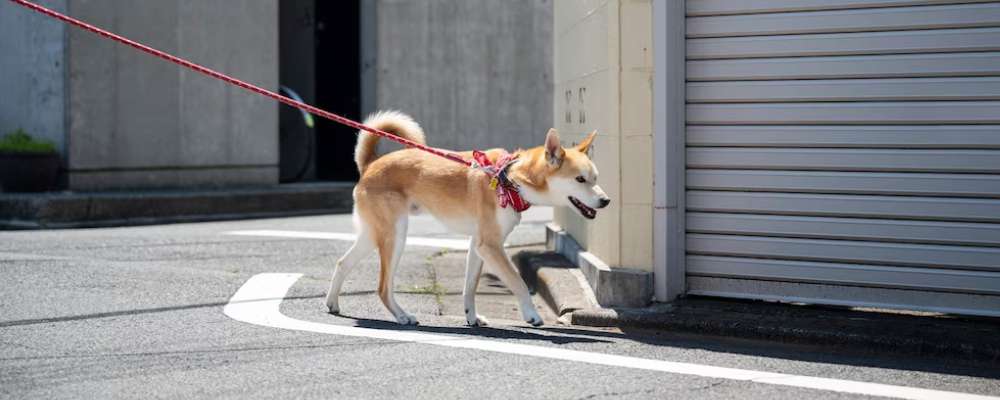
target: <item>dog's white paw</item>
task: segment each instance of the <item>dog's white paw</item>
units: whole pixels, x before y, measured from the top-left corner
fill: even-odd
[[[467,315],[467,324],[471,327],[487,327],[490,323],[486,318],[482,316],[477,314],[478,315]]]
[[[397,322],[402,325],[413,326],[419,325],[417,318],[413,315],[406,313],[401,313],[400,315],[396,316]]]
[[[535,327],[543,326],[544,322],[540,315],[539,315],[535,309],[531,309],[524,312],[523,315],[524,320],[529,324]]]
[[[328,300],[326,305],[330,314],[339,314],[340,311],[339,306],[339,302],[335,299],[333,300]]]

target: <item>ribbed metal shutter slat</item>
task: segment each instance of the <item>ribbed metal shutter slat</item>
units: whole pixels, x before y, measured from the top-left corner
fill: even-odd
[[[999,316],[1000,294],[1000,1],[864,0],[688,0],[687,48],[686,263],[690,293],[745,298],[910,308]]]

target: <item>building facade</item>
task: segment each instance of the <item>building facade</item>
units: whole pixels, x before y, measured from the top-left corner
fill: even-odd
[[[0,79],[5,97],[1,106],[3,131],[22,127],[32,134],[56,141],[65,162],[65,186],[76,191],[131,188],[269,184],[277,182],[277,107],[271,100],[249,95],[238,89],[32,12],[8,2],[0,5],[5,53],[8,48],[24,57],[1,56],[9,65]],[[217,3],[174,1],[116,2],[71,0],[53,0],[40,3],[149,45],[265,87],[278,87],[276,3],[258,0],[242,2],[239,7]]]
[[[551,5],[548,1],[368,0],[326,2],[311,0],[208,2],[176,0],[109,1],[41,0],[40,4],[267,89],[291,88],[307,102],[357,120],[375,109],[394,108],[411,114],[426,127],[431,145],[448,148],[499,147],[513,148],[541,143],[551,123],[552,60]],[[280,181],[313,180],[349,181],[357,178],[352,155],[355,138],[352,130],[323,120],[307,128],[300,115],[266,99],[26,10],[9,1],[0,3],[0,135],[21,127],[32,135],[54,141],[64,159],[63,187],[74,191],[276,184]]]
[[[598,108],[581,101],[580,111],[608,135],[596,154],[602,180],[619,205],[590,224],[568,214],[558,214],[557,224],[576,239],[588,257],[616,269],[648,271],[656,300],[665,301],[687,294],[837,305],[913,309],[960,314],[1000,315],[1000,104],[1000,1],[930,1],[785,0],[769,1],[705,0],[673,1],[612,0],[556,3],[556,120],[575,133],[580,116],[561,108],[564,91],[581,89],[589,79],[585,92],[606,94]],[[632,303],[650,300],[645,292],[636,292]],[[644,63],[648,53],[653,73],[648,74]],[[630,164],[639,163],[647,170],[637,173]]]

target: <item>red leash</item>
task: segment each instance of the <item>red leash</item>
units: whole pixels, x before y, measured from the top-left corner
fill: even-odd
[[[94,33],[179,65],[275,100],[285,104],[310,113],[359,130],[363,130],[387,139],[395,141],[409,147],[413,147],[462,164],[471,167],[471,162],[455,154],[426,146],[378,129],[372,128],[360,123],[318,108],[228,76],[213,70],[153,48],[123,37],[49,9],[24,0],[10,0],[15,3],[40,13]]]

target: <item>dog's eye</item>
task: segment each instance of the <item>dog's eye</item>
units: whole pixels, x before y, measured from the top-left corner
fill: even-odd
[[[578,176],[577,178],[576,176],[576,181],[580,183],[585,183],[587,179],[582,176]]]

